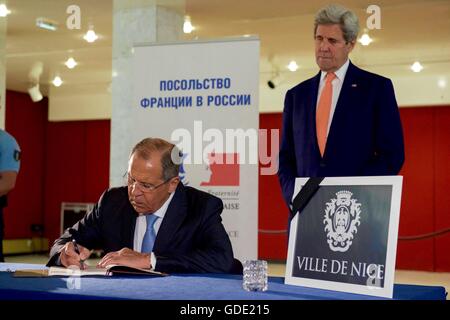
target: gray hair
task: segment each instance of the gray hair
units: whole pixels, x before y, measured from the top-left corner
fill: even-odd
[[[161,164],[163,172],[163,180],[166,181],[170,179],[179,175],[180,160],[181,154],[178,148],[173,144],[162,139],[158,138],[145,138],[135,145],[130,153],[130,157],[135,154],[146,160],[150,159],[152,153],[157,152],[161,153]]]
[[[315,17],[314,24],[314,34],[315,36],[318,25],[339,24],[343,33],[344,38],[346,42],[351,42],[356,40],[359,30],[359,22],[358,18],[355,13],[344,7],[339,5],[331,4],[319,10]]]

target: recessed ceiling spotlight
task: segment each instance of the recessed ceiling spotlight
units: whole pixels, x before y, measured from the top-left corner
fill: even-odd
[[[9,14],[12,12],[7,8],[8,7],[4,4],[0,4],[0,17],[5,17]]]
[[[358,41],[359,42],[364,46],[368,46],[373,40],[367,33],[364,33],[360,38]]]
[[[93,29],[92,25],[89,30],[87,32],[83,37],[86,41],[90,43],[94,42],[99,38]]]
[[[442,89],[446,88],[447,84],[447,82],[445,78],[440,78],[437,83],[438,87]]]
[[[72,69],[77,65],[77,62],[73,59],[75,58],[71,57],[65,62],[65,66],[66,64],[67,68]]]
[[[56,87],[57,87],[61,86],[63,82],[61,78],[59,77],[61,76],[55,76],[55,77],[52,82],[52,84]]]
[[[291,61],[290,62],[287,67],[291,72],[293,72],[297,71],[299,67],[297,63],[295,63],[297,62],[293,60]]]
[[[185,16],[183,27],[183,32],[187,34],[191,33],[195,28],[193,26],[191,22],[190,16]]]
[[[423,70],[423,66],[420,64],[421,63],[417,61],[413,63],[410,68],[411,68],[412,71],[417,73],[422,71]]]

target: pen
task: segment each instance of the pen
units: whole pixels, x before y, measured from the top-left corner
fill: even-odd
[[[75,251],[79,256],[80,254],[80,253],[78,245],[75,239],[72,239],[72,242],[74,246]],[[84,269],[84,261],[85,260],[81,259],[80,260],[81,269]]]

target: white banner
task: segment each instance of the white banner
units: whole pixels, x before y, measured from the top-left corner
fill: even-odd
[[[158,137],[171,141],[179,146],[184,156],[180,174],[183,183],[205,191],[221,198],[224,202],[223,221],[232,243],[235,256],[240,259],[257,259],[258,197],[258,137],[259,117],[258,100],[259,78],[259,39],[251,39],[240,40],[160,44],[134,47],[133,100],[131,118],[133,125],[133,131],[129,133],[133,144],[146,137]]]

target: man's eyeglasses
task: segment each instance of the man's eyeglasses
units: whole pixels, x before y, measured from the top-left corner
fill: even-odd
[[[125,174],[126,177],[128,186],[131,187],[135,185],[144,193],[152,192],[153,191],[170,181],[173,177],[172,177],[157,185],[154,185],[150,183],[141,182],[136,180],[128,173]]]

